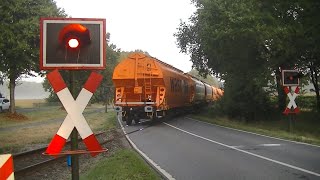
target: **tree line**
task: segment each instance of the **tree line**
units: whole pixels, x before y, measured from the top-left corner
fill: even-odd
[[[222,105],[225,112],[229,115],[235,117],[242,117],[248,119],[257,119],[259,116],[268,114],[271,107],[270,98],[270,91],[276,92],[277,104],[278,110],[283,111],[286,105],[286,95],[283,91],[281,83],[281,71],[285,69],[297,69],[303,74],[303,78],[309,80],[314,86],[316,94],[316,105],[319,112],[320,110],[319,82],[320,68],[320,1],[314,0],[272,0],[268,1],[256,0],[191,0],[198,10],[185,22],[181,22],[175,35],[177,39],[177,43],[182,52],[189,53],[194,67],[203,74],[213,73],[221,78],[225,80],[225,92]]]
[[[3,84],[5,80],[9,80],[10,98],[11,105],[10,112],[15,114],[15,88],[21,77],[27,75],[34,76],[33,71],[43,76],[48,72],[44,71],[40,71],[39,64],[40,32],[40,17],[68,17],[68,16],[63,9],[57,7],[55,0],[16,0],[12,1],[6,0],[0,0],[0,79],[0,83]],[[108,64],[105,70],[100,72],[104,77],[103,82],[94,94],[93,101],[101,101],[107,99],[113,95],[113,92],[111,78],[114,66],[119,62],[120,50],[115,45],[106,43],[109,45],[106,48],[107,58],[106,60]],[[88,71],[75,72],[75,81],[76,86],[75,91],[79,91],[88,77],[90,72]],[[50,92],[49,100],[56,99],[55,94],[46,80],[43,84],[45,90]],[[62,75],[67,84],[70,83],[69,79],[70,74],[63,70]],[[107,34],[106,42],[110,39],[110,34]]]

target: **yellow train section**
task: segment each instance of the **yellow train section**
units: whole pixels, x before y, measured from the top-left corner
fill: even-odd
[[[128,58],[122,61],[115,67],[112,78],[115,88],[115,109],[125,121],[130,125],[133,119],[136,123],[143,118],[151,118],[149,119],[164,117],[167,111],[171,109],[185,108],[197,105],[201,106],[202,104],[210,102],[217,99],[222,96],[222,91],[203,82],[180,70],[155,58],[146,55],[142,53],[133,53],[128,56]]]

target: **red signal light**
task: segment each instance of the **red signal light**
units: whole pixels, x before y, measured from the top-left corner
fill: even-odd
[[[60,68],[63,69],[105,69],[106,65],[106,57],[105,52],[106,44],[105,37],[106,33],[105,24],[105,19],[87,18],[48,18],[40,18],[40,69],[44,70]]]
[[[90,35],[90,31],[84,26],[80,24],[71,24],[64,26],[62,30],[60,31],[59,36],[59,42],[62,47],[64,47],[66,46],[73,49],[80,47],[84,47],[90,44],[91,40]]]
[[[74,39],[69,39],[68,44],[69,47],[72,48],[77,48],[79,45],[79,41],[78,40],[73,38]]]

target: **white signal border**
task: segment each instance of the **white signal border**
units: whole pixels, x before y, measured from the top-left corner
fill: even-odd
[[[103,36],[104,38],[104,34],[103,28],[104,30],[104,24],[102,20],[87,21],[79,20],[58,20],[50,19],[47,19],[43,20],[43,39],[42,38],[43,43],[42,58],[43,63],[43,67],[49,67],[47,68],[54,67],[83,67],[96,68],[103,67],[104,59],[103,55],[104,47],[103,45],[104,41]],[[47,39],[45,38],[44,37],[47,37],[47,24],[51,24],[49,23],[54,23],[73,24],[95,24],[99,25],[100,31],[100,59],[99,64],[70,64],[72,63],[66,64],[55,64],[53,63],[47,64],[46,55],[46,53]]]

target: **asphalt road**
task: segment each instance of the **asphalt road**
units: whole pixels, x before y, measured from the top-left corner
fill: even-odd
[[[203,180],[210,179],[255,179],[269,179],[273,180],[278,179],[297,179],[301,180],[314,179],[320,179],[320,147],[276,139],[208,124],[188,118],[179,118],[166,122],[160,123],[129,135],[129,139],[135,144],[137,148],[147,156],[154,165],[167,174],[167,177],[177,179],[199,179]],[[124,129],[127,133],[147,126],[146,122],[138,125],[127,126]]]

